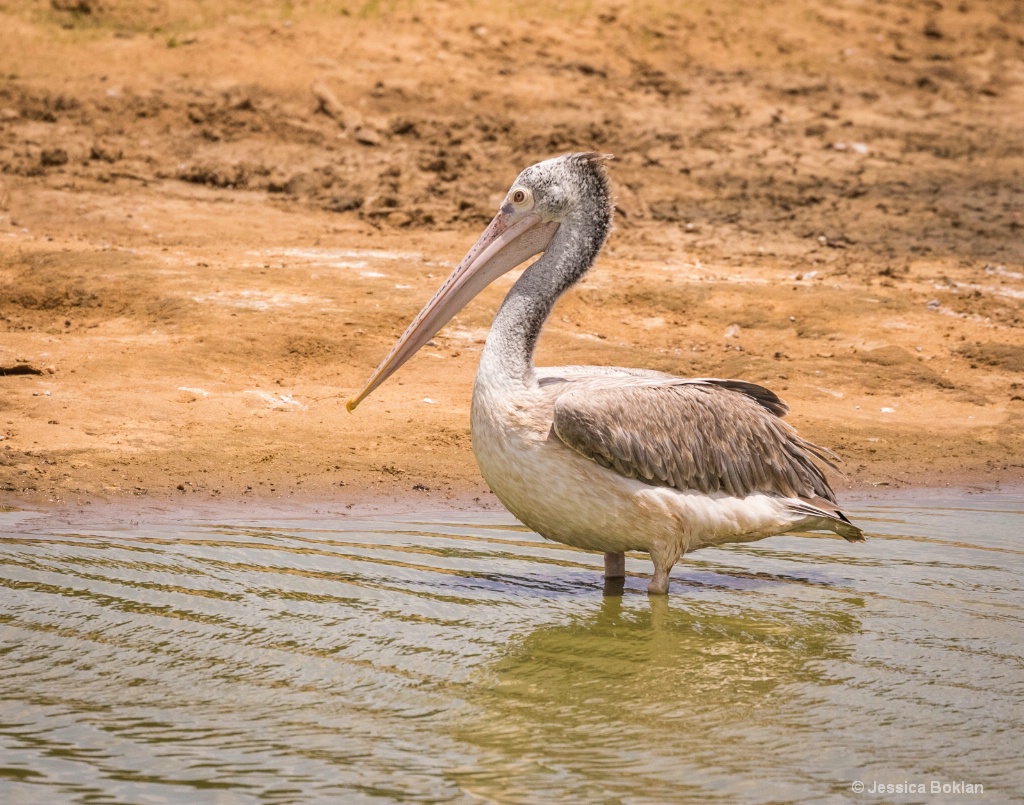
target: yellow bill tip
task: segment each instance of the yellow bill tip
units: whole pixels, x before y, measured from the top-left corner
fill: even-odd
[[[350,398],[346,403],[346,408],[348,412],[353,412],[360,402],[359,398]]]

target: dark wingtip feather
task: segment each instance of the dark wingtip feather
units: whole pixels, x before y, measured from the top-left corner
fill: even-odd
[[[744,394],[752,399],[776,416],[781,418],[790,412],[789,406],[770,389],[748,381],[729,379],[703,378],[699,382],[712,384],[728,390]]]
[[[845,517],[842,518],[845,522],[837,524],[836,528],[836,532],[848,542],[865,542],[866,539],[862,530],[856,526],[852,525]]]
[[[792,511],[818,519],[822,526],[841,536],[849,542],[865,542],[864,532],[858,527],[852,524],[844,512],[827,500],[822,498],[816,498],[812,499],[802,498],[800,503],[790,507]]]

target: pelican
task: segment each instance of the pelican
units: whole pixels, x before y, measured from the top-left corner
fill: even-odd
[[[549,540],[604,554],[606,579],[625,577],[625,551],[648,552],[655,571],[647,589],[650,594],[667,594],[671,568],[686,553],[702,547],[757,540],[790,532],[830,531],[854,543],[865,538],[841,510],[818,461],[833,468],[834,454],[805,440],[782,419],[789,407],[769,389],[742,380],[686,379],[651,370],[594,366],[534,367],[533,356],[539,333],[556,300],[592,267],[612,227],[613,206],[602,154],[575,153],[543,161],[524,170],[509,190],[497,214],[460,263],[409,326],[362,390],[347,402],[349,412],[399,368],[477,294],[499,276],[542,252],[512,286],[493,322],[482,353],[471,403],[472,446],[482,475],[500,501],[524,524]]]

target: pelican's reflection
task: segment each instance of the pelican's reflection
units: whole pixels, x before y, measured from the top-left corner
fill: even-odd
[[[740,740],[751,724],[799,717],[807,690],[824,684],[829,662],[847,659],[861,622],[848,612],[805,602],[765,611],[724,605],[720,599],[650,597],[626,590],[626,595],[606,595],[590,614],[563,624],[538,628],[510,647],[506,655],[489,667],[473,685],[465,718],[453,724],[454,738],[479,750],[479,762],[452,774],[459,786],[482,797],[512,802],[518,798],[510,781],[518,778],[535,797],[547,774],[579,777],[582,802],[623,795],[621,772],[633,765],[632,773],[651,775],[644,789],[653,801],[678,801],[686,796],[687,775],[717,762],[720,743]],[[695,787],[688,794],[700,799],[710,792]],[[637,779],[627,789],[635,793]]]
[[[624,594],[626,577],[619,577],[607,578],[603,578],[603,594],[606,599],[614,597],[619,599]]]

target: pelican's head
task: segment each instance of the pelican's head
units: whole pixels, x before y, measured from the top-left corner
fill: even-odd
[[[564,222],[576,216],[606,213],[610,217],[609,185],[603,163],[612,156],[593,153],[575,153],[542,161],[522,171],[508,192],[499,213],[506,215],[533,213],[548,221]]]
[[[351,411],[424,345],[460,310],[492,281],[534,256],[546,250],[563,223],[584,252],[596,255],[609,231],[612,212],[608,183],[602,161],[611,157],[588,153],[575,153],[543,161],[523,170],[510,188],[497,214],[473,246],[436,293],[415,318],[362,390],[347,402],[347,409]],[[567,284],[578,279],[580,272],[567,276]]]

